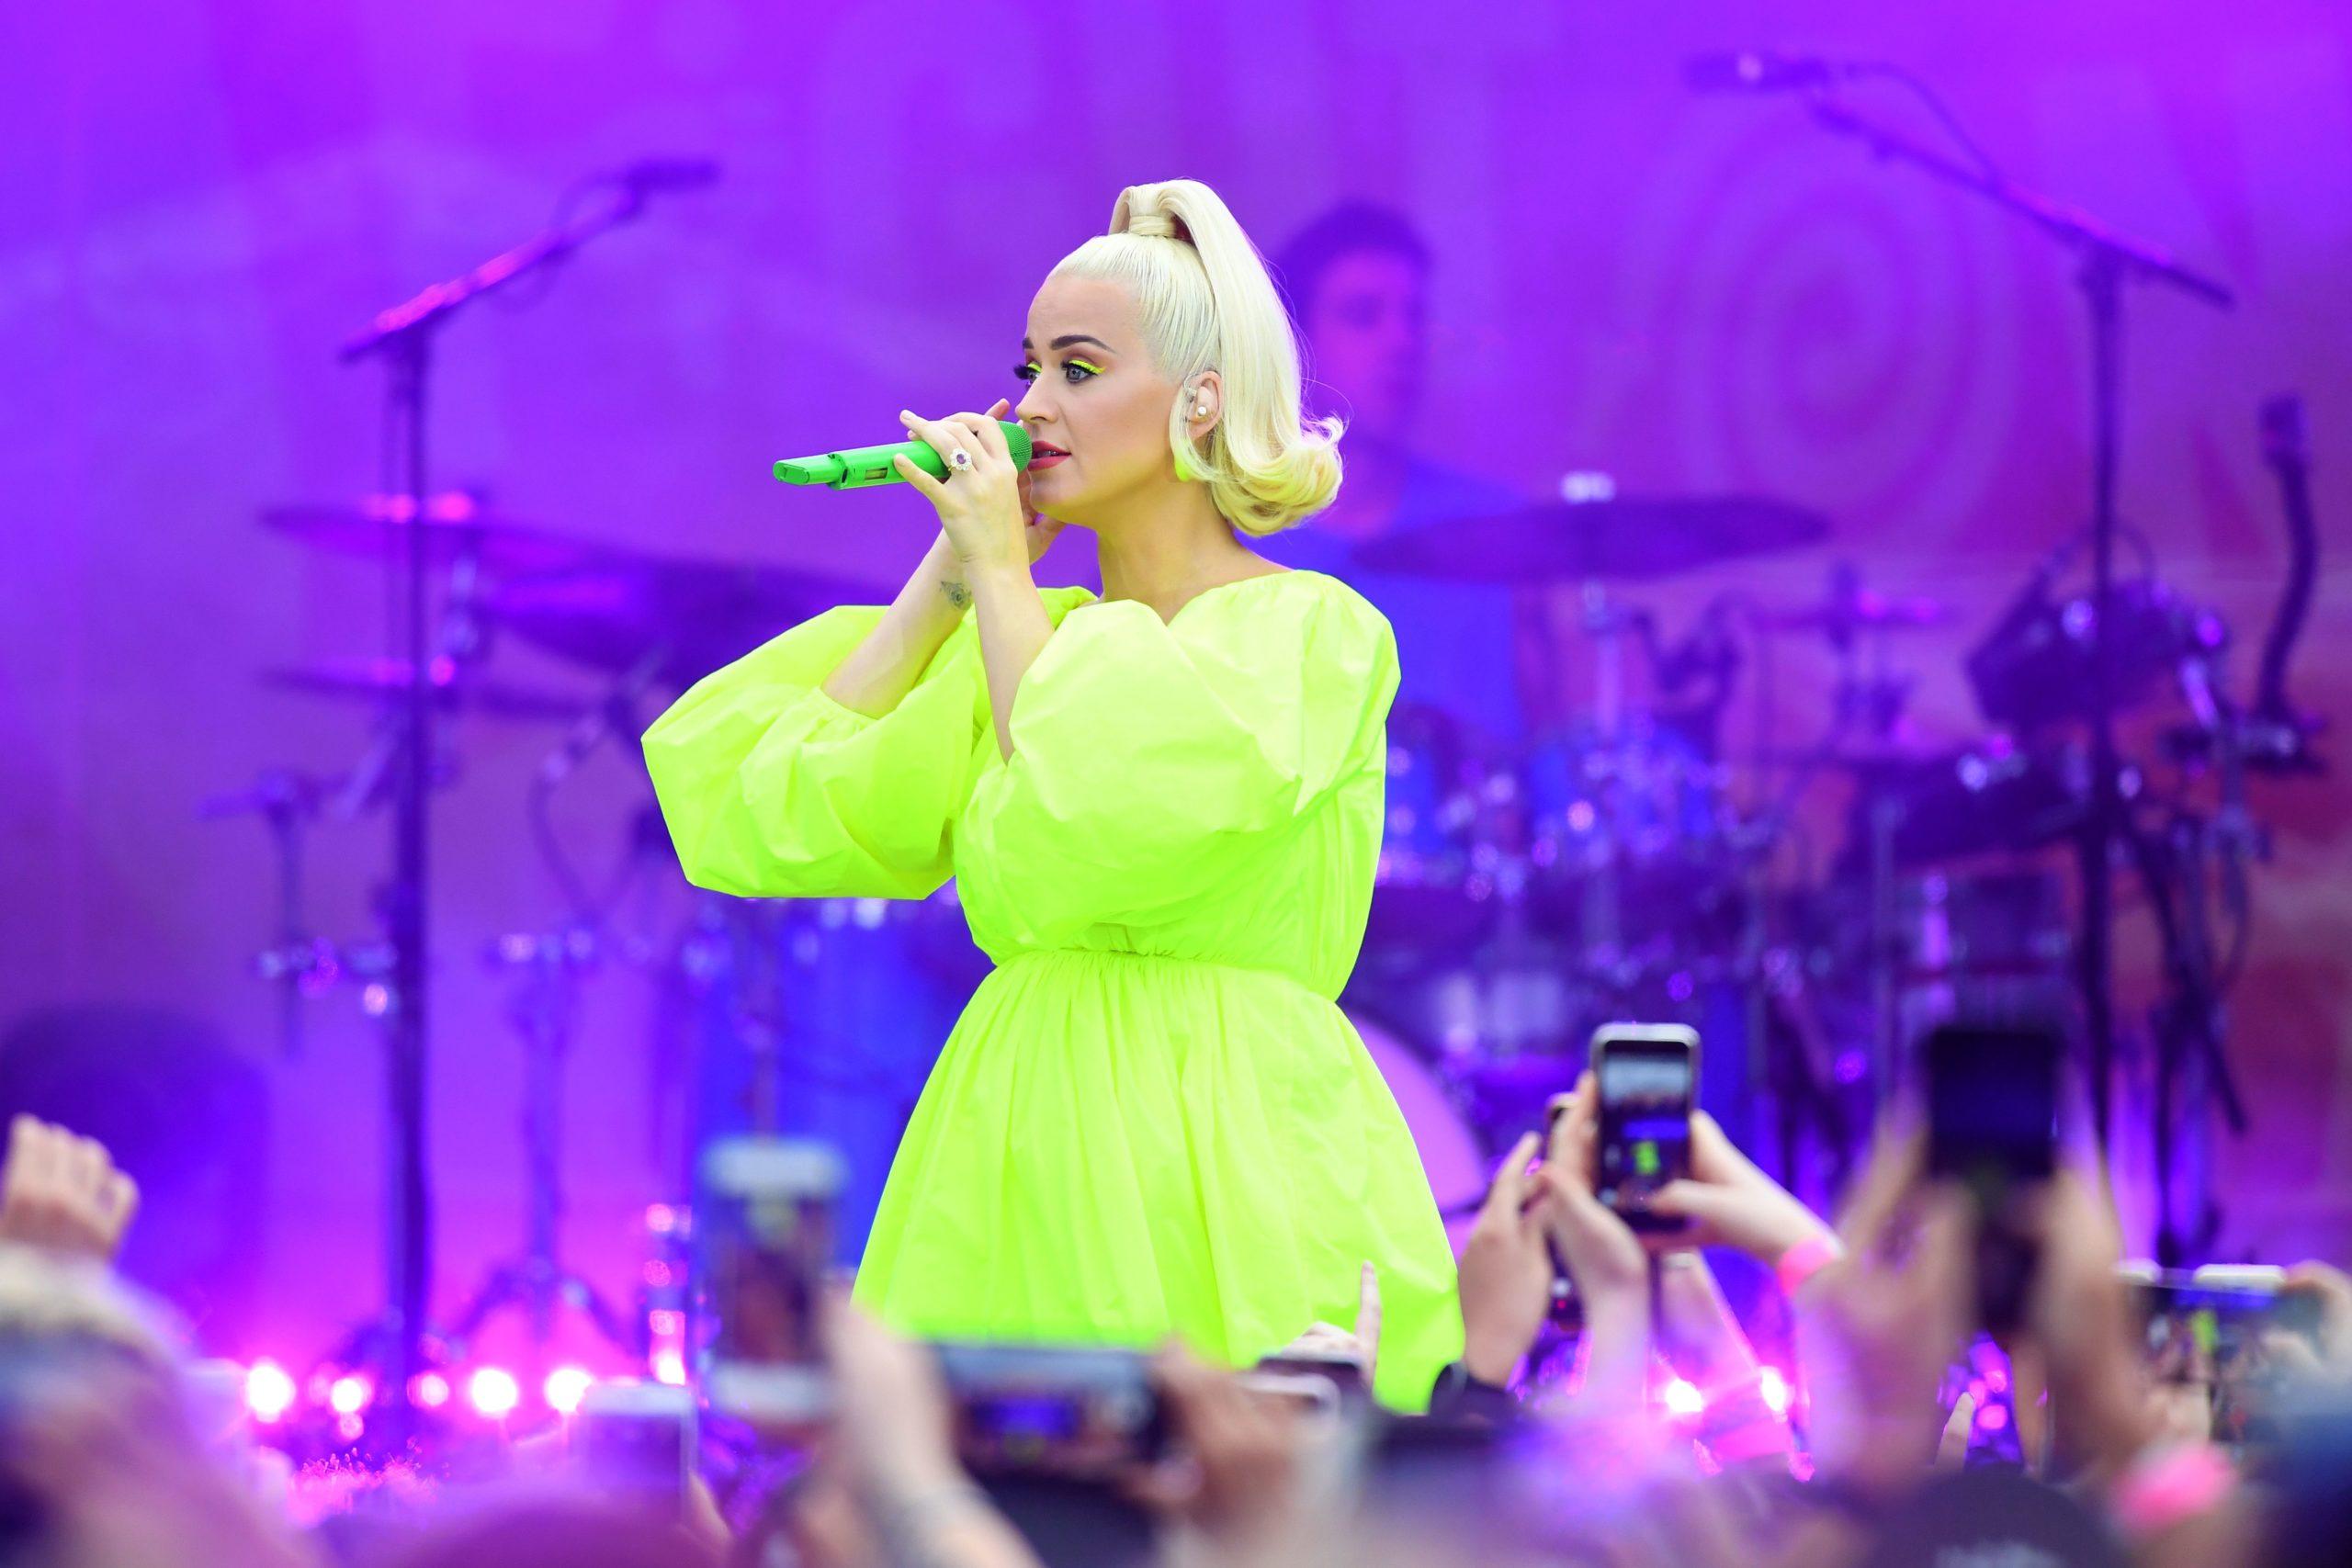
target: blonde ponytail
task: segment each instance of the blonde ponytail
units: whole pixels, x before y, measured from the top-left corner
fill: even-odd
[[[1180,477],[1208,483],[1219,513],[1250,535],[1274,533],[1329,505],[1339,489],[1340,420],[1303,421],[1299,350],[1286,312],[1258,252],[1223,201],[1199,181],[1175,180],[1127,187],[1118,197],[1108,233],[1087,241],[1055,268],[1055,272],[1103,279],[1125,286],[1138,304],[1144,338],[1159,368],[1183,388],[1169,412],[1169,437]],[[1187,427],[1193,378],[1212,368],[1219,373],[1223,402],[1218,421],[1204,438],[1194,439]]]

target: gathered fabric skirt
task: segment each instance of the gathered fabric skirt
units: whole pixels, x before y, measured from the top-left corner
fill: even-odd
[[[856,1282],[856,1297],[901,1331],[922,1337],[1149,1346],[1174,1335],[1205,1356],[1243,1366],[1288,1343],[1316,1321],[1354,1325],[1363,1264],[1375,1267],[1383,1310],[1375,1392],[1392,1407],[1422,1408],[1436,1373],[1461,1352],[1453,1259],[1408,1129],[1376,1066],[1338,1006],[1284,975],[1212,962],[1090,949],[1022,953],[989,974],[967,1007],[929,1077],[892,1166]]]

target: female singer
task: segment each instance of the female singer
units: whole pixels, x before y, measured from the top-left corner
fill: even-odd
[[[1359,953],[1381,840],[1386,716],[1398,676],[1388,623],[1335,578],[1272,566],[1246,544],[1328,505],[1340,485],[1339,422],[1304,423],[1297,344],[1258,252],[1213,190],[1181,179],[1125,189],[1109,227],[1055,266],[1029,308],[1016,417],[1035,444],[1028,470],[1016,471],[994,409],[903,423],[947,465],[943,481],[899,459],[901,475],[935,506],[943,530],[890,605],[831,610],[697,683],[646,733],[646,757],[686,874],[699,886],[755,897],[926,897],[954,874],[976,940],[995,963],[944,1047],[895,1156],[854,1293],[900,1331],[931,1337],[1147,1344],[1171,1333],[1237,1365],[1284,1346],[1318,1320],[1351,1322],[1367,1263],[1383,1298],[1375,1391],[1390,1404],[1418,1408],[1461,1344],[1452,1257],[1410,1135],[1381,1075],[1335,1000]],[[1035,585],[1031,564],[1066,525],[1095,533],[1105,596]]]

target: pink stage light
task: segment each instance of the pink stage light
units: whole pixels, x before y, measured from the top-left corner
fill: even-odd
[[[588,1390],[596,1380],[584,1369],[575,1366],[560,1366],[548,1372],[543,1385],[543,1394],[548,1407],[568,1417],[577,1409]]]
[[[244,1382],[244,1401],[247,1408],[257,1422],[273,1424],[283,1418],[294,1404],[298,1392],[295,1382],[283,1368],[274,1361],[265,1359],[254,1363],[246,1371]]]
[[[520,1389],[512,1372],[497,1367],[484,1367],[473,1372],[468,1382],[468,1400],[478,1414],[489,1419],[502,1420],[513,1413],[519,1404]]]
[[[1679,1378],[1668,1382],[1662,1393],[1662,1403],[1670,1415],[1680,1419],[1695,1418],[1704,1408],[1704,1398],[1695,1385]]]
[[[411,1400],[417,1406],[427,1409],[444,1408],[450,1397],[451,1390],[447,1378],[435,1371],[418,1373],[412,1381],[410,1386]]]
[[[683,1353],[674,1349],[665,1349],[657,1352],[652,1359],[652,1369],[655,1379],[658,1382],[673,1386],[684,1386],[687,1381]]]
[[[1976,1425],[1982,1429],[1987,1431],[2000,1431],[2008,1425],[2008,1410],[1999,1404],[1988,1404],[1982,1407],[1978,1413]]]
[[[1785,1416],[1790,1404],[1790,1387],[1783,1374],[1775,1367],[1766,1366],[1759,1374],[1759,1393],[1766,1405],[1777,1416]]]
[[[336,1414],[343,1416],[356,1416],[367,1408],[372,1398],[374,1391],[372,1381],[361,1373],[349,1373],[336,1378],[330,1386],[328,1404]]]

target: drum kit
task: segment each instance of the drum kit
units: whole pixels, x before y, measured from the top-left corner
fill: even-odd
[[[1702,1024],[1713,1048],[1702,1093],[1728,1126],[1796,1189],[1825,1201],[1841,1184],[1877,1107],[1906,1087],[1909,1044],[1953,1012],[2030,1012],[2079,1025],[2077,912],[2068,856],[2080,854],[2096,794],[2087,737],[2092,600],[2055,591],[2079,544],[2063,545],[1974,645],[1965,664],[1986,731],[1955,746],[1920,743],[1904,712],[1912,682],[1893,656],[1902,639],[1954,623],[1954,607],[1937,598],[1873,592],[1841,561],[1817,601],[1769,604],[1740,592],[1718,595],[1671,646],[1629,592],[1672,576],[1822,543],[1830,529],[1815,513],[1753,498],[1622,501],[1604,485],[1577,499],[1422,525],[1358,548],[1364,568],[1576,597],[1591,689],[1584,701],[1504,749],[1442,710],[1400,706],[1390,724],[1386,835],[1363,958],[1344,1003],[1399,1073],[1441,1201],[1459,1225],[1479,1198],[1483,1169],[1462,1168],[1464,1146],[1493,1156],[1575,1079],[1592,1028],[1618,1017]],[[2150,571],[2114,586],[2108,693],[2117,712],[2149,714],[2171,684],[2190,717],[2167,746],[2176,761],[2214,728],[2226,628],[2217,613],[2175,592]],[[1764,732],[1736,756],[1721,737],[1744,672],[1803,638],[1834,657],[1828,731],[1811,747],[1781,749]],[[2186,810],[2177,790],[2158,811],[2143,765],[2120,760],[2112,782],[2127,842],[2187,842],[2227,885],[2261,849],[2233,774],[2211,811]],[[2181,887],[2200,879],[2142,855],[2151,901],[2191,918]],[[1840,841],[1827,856],[1793,852],[1824,805]],[[2210,1020],[2215,976],[2207,964],[2199,994],[2177,1010]],[[2217,1051],[2205,1061],[2220,1104],[2233,1103]],[[2166,964],[2174,986],[2197,967]]]

